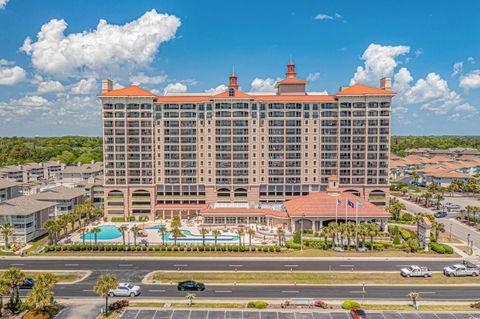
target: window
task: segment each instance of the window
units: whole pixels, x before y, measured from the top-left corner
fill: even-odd
[[[235,96],[235,93],[234,88],[229,88],[229,96],[231,97]]]

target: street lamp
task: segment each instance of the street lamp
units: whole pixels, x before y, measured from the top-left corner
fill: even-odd
[[[301,230],[300,239],[300,251],[303,252],[303,234],[304,224],[304,220],[305,214],[302,214]]]
[[[365,282],[362,282],[362,305],[364,304],[365,294],[366,293],[365,286]]]

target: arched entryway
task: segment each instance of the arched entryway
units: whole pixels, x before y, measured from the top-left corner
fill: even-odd
[[[298,230],[304,229],[313,229],[313,223],[311,220],[307,219],[300,219],[295,221],[295,229]],[[302,225],[302,220],[303,222],[303,226]]]
[[[353,189],[347,189],[349,190],[345,190],[344,193],[350,193],[359,197],[361,197],[361,195],[360,191]]]

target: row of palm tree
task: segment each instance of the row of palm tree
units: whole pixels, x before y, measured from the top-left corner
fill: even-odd
[[[370,250],[373,250],[374,238],[380,234],[380,228],[378,224],[374,223],[361,223],[357,224],[353,222],[342,223],[332,222],[327,226],[322,228],[319,235],[324,238],[324,249],[328,250],[329,246],[328,239],[331,238],[332,246],[333,250],[337,247],[345,246],[346,249],[350,250],[353,243],[357,252],[361,243],[362,249],[365,249],[365,241],[368,236],[370,239]]]

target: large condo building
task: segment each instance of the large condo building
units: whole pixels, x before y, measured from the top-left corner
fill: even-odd
[[[264,203],[279,203],[294,197],[327,190],[329,177],[337,178],[340,190],[353,193],[379,206],[385,205],[388,185],[391,101],[395,93],[390,91],[391,78],[382,78],[379,89],[359,84],[341,88],[334,96],[306,92],[307,82],[296,77],[295,65],[289,62],[285,79],[277,82],[275,93],[241,93],[235,73],[230,76],[227,90],[218,94],[182,94],[158,96],[137,86],[114,90],[110,79],[102,82],[103,131],[104,140],[105,204],[106,216],[111,217],[147,216],[151,219],[178,214],[196,215],[206,207],[255,207]]]

